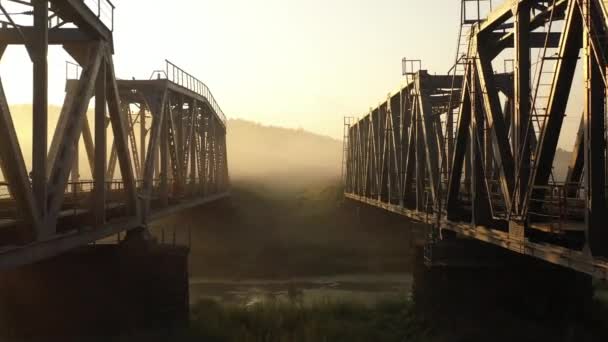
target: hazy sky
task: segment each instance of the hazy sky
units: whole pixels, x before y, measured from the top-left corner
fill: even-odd
[[[446,72],[455,54],[456,29],[459,23],[459,0],[173,0],[169,2],[149,0],[114,0],[117,5],[115,35],[117,77],[123,78],[148,78],[152,70],[164,67],[164,59],[169,59],[205,82],[211,89],[226,114],[232,118],[242,118],[263,123],[305,129],[339,138],[342,134],[342,118],[346,115],[360,116],[398,87],[401,81],[401,57],[424,59],[424,66],[435,72]],[[30,63],[22,49],[12,47],[5,54],[0,68],[9,103],[31,103],[31,69],[25,62]],[[51,103],[61,104],[63,98],[66,54],[53,48],[49,57]]]
[[[114,0],[117,6],[115,32],[115,62],[118,78],[148,78],[154,69],[164,68],[164,59],[169,59],[206,83],[211,89],[227,116],[280,126],[301,128],[342,139],[343,116],[362,116],[371,107],[386,99],[387,94],[397,89],[403,79],[401,75],[401,58],[423,59],[423,68],[433,73],[445,73],[454,62],[460,6],[460,0],[174,0],[170,1],[140,0]],[[0,71],[10,104],[31,103],[31,67],[23,49],[12,47],[6,53],[0,65]],[[65,62],[69,57],[58,47],[51,50],[49,58],[50,78],[50,102],[60,104],[63,100]],[[574,127],[579,120],[573,117]]]

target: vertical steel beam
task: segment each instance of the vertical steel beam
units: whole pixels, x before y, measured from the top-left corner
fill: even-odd
[[[183,166],[184,154],[184,115],[186,112],[184,108],[185,101],[183,95],[179,99],[177,108],[178,108],[177,112],[174,111],[174,121],[177,120],[175,127],[176,127],[177,152],[178,154],[177,159],[181,167],[183,179],[184,183],[186,176],[186,171]],[[181,184],[182,186],[185,184]]]
[[[448,219],[456,219],[457,212],[459,201],[459,195],[461,187],[461,183],[463,168],[465,164],[467,146],[470,138],[471,110],[471,96],[469,93],[469,67],[465,75],[465,82],[463,85],[461,99],[462,97],[459,113],[460,113],[457,126],[456,138],[449,181],[448,186],[448,193],[446,206]]]
[[[156,151],[159,144],[161,134],[162,124],[164,120],[167,91],[160,93],[147,94],[146,98],[152,117],[152,124],[149,142],[149,147],[141,146],[141,152],[146,151],[143,175],[142,197],[143,199],[142,210],[143,224],[146,225],[150,212],[150,208],[153,186],[154,165],[156,164],[155,159],[157,155]]]
[[[73,197],[76,198],[79,191],[80,193],[80,186],[79,188],[80,178],[80,137],[79,135],[73,147],[74,153],[74,158],[72,163],[71,176],[72,187]],[[84,120],[86,122],[86,116]]]
[[[404,181],[403,185],[403,189],[404,193],[401,195],[405,198],[411,198],[410,194],[412,189],[413,183],[416,173],[417,158],[416,127],[416,119],[414,115],[413,116],[415,110],[413,104],[408,111],[409,121],[410,125],[408,138],[409,138],[407,154],[406,159]],[[407,205],[411,208],[415,208],[416,203],[413,203],[409,201],[406,201],[406,205]],[[415,103],[415,98],[411,101]]]
[[[371,182],[371,187],[370,189],[372,197],[377,197],[379,190],[379,179],[378,175],[379,155],[378,130],[379,132],[378,124],[379,118],[378,120],[379,113],[378,109],[371,110],[369,124],[370,124],[369,135],[368,139],[370,144],[370,160],[371,160],[369,169]]]
[[[146,147],[147,127],[146,129],[147,124],[146,109],[143,103],[140,108],[139,114],[140,122],[140,152],[139,156],[140,160],[140,165],[144,166],[146,163]],[[134,124],[132,128],[134,130]]]
[[[165,103],[163,110],[165,111],[165,115],[163,116],[162,121],[160,140],[160,185],[160,196],[161,206],[165,207],[168,206],[168,192],[169,188],[168,185],[169,163],[169,128],[168,126],[169,122],[168,118],[169,114],[169,104]]]
[[[486,136],[484,131],[486,117],[483,108],[481,104],[482,98],[479,93],[488,90],[483,90],[478,82],[472,81],[470,85],[471,93],[471,112],[470,137],[471,173],[471,184],[472,222],[473,226],[482,225],[487,225],[490,221],[491,216],[489,199],[486,184],[484,165],[484,148],[485,144],[490,143],[485,141]],[[477,70],[471,70],[475,75]],[[477,78],[473,76],[473,80]]]
[[[196,130],[198,111],[198,105],[196,101],[197,100],[193,100],[193,108],[191,112],[191,117],[190,138],[190,146],[189,144],[190,152],[190,177],[191,189],[194,195],[196,187],[196,180],[197,176],[196,171],[197,167],[196,158],[196,153],[197,137]]]
[[[601,51],[593,51],[593,46],[591,32],[586,31],[583,38],[584,56],[585,96],[585,110],[584,117],[585,127],[584,136],[585,144],[584,148],[585,154],[585,194],[586,204],[585,219],[587,227],[587,242],[594,257],[608,257],[608,229],[606,223],[605,144],[604,138],[605,122],[605,86],[602,79],[602,68],[607,67],[599,64],[593,53],[601,54]],[[593,17],[591,1],[583,1],[583,17],[589,27]]]
[[[94,218],[94,222],[96,226],[102,226],[105,222],[106,196],[106,166],[107,146],[106,103],[106,68],[105,63],[101,63],[95,88],[95,116],[94,123],[95,133],[94,156],[95,160],[93,170],[92,168],[94,182],[93,195],[93,206],[92,210]]]
[[[530,45],[530,14],[531,10],[529,2],[519,2],[516,8],[514,27],[515,29],[514,41],[515,53],[514,101],[515,101],[513,122],[514,126],[513,145],[513,154],[515,170],[518,170],[517,174],[519,178],[517,182],[519,188],[514,190],[517,197],[514,202],[515,206],[514,210],[519,214],[527,194],[528,182],[530,174],[531,151],[529,134],[533,133],[530,120],[531,108],[531,100],[530,72],[531,68]]]
[[[178,146],[179,140],[177,136],[176,131],[175,117],[173,114],[173,106],[169,104],[168,118],[169,138],[169,143],[170,155],[171,157],[170,162],[172,173],[172,179],[174,191],[175,193],[179,193],[183,190],[184,182],[184,172],[182,167],[183,165],[179,156],[179,151]],[[178,99],[178,104],[176,107],[182,106]]]
[[[374,137],[373,130],[373,123],[372,112],[370,109],[370,114],[366,117],[365,122],[365,168],[364,172],[365,177],[364,188],[364,192],[366,197],[371,197],[373,193],[374,184],[373,177],[374,157],[375,159],[374,150],[374,145],[373,141]]]
[[[387,138],[387,120],[388,116],[386,104],[383,104],[378,107],[378,147],[379,145],[378,155],[379,161],[377,169],[377,174],[379,178],[378,187],[378,199],[382,201],[386,199],[388,184],[387,173],[388,169],[387,160],[388,153],[387,150],[388,146],[386,136]]]
[[[400,194],[402,193],[402,186],[401,177],[402,169],[401,156],[402,152],[401,135],[401,116],[400,107],[401,95],[397,94],[391,98],[391,136],[390,145],[392,150],[391,159],[393,166],[391,170],[391,185],[394,190],[391,194],[392,197],[394,193],[398,194],[398,204],[403,206],[403,200]]]
[[[48,66],[47,62],[48,48],[48,17],[49,17],[47,0],[32,0],[34,15],[34,27],[30,50],[33,56],[31,56],[33,63],[33,127],[32,176],[32,183],[35,200],[38,208],[42,217],[46,217],[47,181],[48,107]]]
[[[425,75],[419,72],[416,83],[416,89],[418,96],[419,114],[421,133],[419,137],[423,139],[423,143],[425,147],[425,152],[431,197],[434,203],[439,192],[441,154],[438,145],[438,133],[435,126],[435,120],[429,100],[430,95],[425,88]]]
[[[208,120],[208,115],[204,109],[203,110],[202,115],[201,119],[202,119],[200,128],[201,140],[201,148],[202,168],[203,166],[202,173],[202,190],[204,196],[208,193],[208,155],[209,157],[208,150],[208,124],[209,118]]]
[[[416,98],[416,106],[414,110],[415,132],[416,160],[416,209],[419,211],[426,211],[425,203],[426,183],[425,185],[426,177],[426,157],[423,130],[423,120],[418,106],[420,99]]]

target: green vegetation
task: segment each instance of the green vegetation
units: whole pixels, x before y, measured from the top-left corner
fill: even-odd
[[[423,322],[419,321],[414,314],[409,300],[380,303],[373,308],[353,303],[326,302],[306,307],[294,304],[269,302],[246,308],[232,307],[225,307],[212,302],[199,303],[193,310],[191,334],[200,340],[211,341],[405,341],[414,341],[428,334]]]
[[[123,341],[143,340],[148,341],[200,341],[219,342],[262,341],[266,342],[299,341],[347,341],[351,342],[364,341],[438,341],[426,323],[416,316],[411,301],[405,300],[383,302],[371,307],[355,303],[344,303],[328,301],[309,306],[303,306],[293,303],[266,302],[248,307],[225,306],[212,301],[201,302],[192,309],[192,320],[189,328],[171,332],[160,333],[156,332],[147,336],[131,336]]]
[[[190,327],[184,328],[157,330],[149,333],[126,336],[116,341],[141,341],[152,342],[159,341],[188,342],[192,341],[233,342],[249,341],[254,342],[315,342],[319,341],[336,342],[346,341],[351,342],[393,342],[437,342],[460,341],[475,342],[498,341],[559,341],[568,342],[591,341],[606,341],[608,320],[606,309],[599,305],[594,309],[593,318],[575,318],[557,321],[550,317],[522,317],[499,310],[489,312],[468,308],[456,314],[425,316],[420,313],[410,299],[382,301],[374,306],[368,306],[352,302],[327,301],[305,306],[295,302],[290,303],[269,301],[245,307],[226,305],[213,301],[200,302],[192,308]]]

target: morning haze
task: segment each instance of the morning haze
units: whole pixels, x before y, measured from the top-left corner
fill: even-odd
[[[118,78],[148,78],[152,70],[162,68],[164,59],[169,59],[206,82],[228,116],[272,125],[303,129],[342,140],[342,116],[362,116],[371,106],[382,100],[402,82],[400,59],[405,57],[425,60],[423,67],[442,74],[449,69],[455,52],[459,7],[459,1],[435,0],[324,1],[280,0],[249,1],[245,0],[177,0],[162,3],[145,0],[118,1],[115,28],[115,62]],[[31,103],[31,70],[25,63],[29,61],[22,47],[9,47],[0,69],[3,79],[10,104]],[[50,103],[60,105],[63,101],[65,61],[71,58],[58,47],[51,49],[49,59],[50,85]]]

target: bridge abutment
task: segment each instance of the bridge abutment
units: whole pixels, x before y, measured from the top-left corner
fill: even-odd
[[[441,315],[462,315],[489,316],[506,314],[526,318],[560,320],[580,319],[589,316],[593,300],[593,284],[590,276],[528,257],[514,254],[494,246],[471,240],[454,239],[438,243],[433,249],[431,259],[421,248],[417,254],[414,270],[414,281],[413,298],[418,309],[432,316]]]
[[[61,256],[0,274],[0,335],[9,338],[25,339],[34,338],[59,338],[85,336],[110,336],[157,325],[167,327],[172,322],[183,324],[187,323],[189,310],[188,269],[188,248],[162,245],[146,239],[144,234],[130,234],[121,244],[87,246]]]

